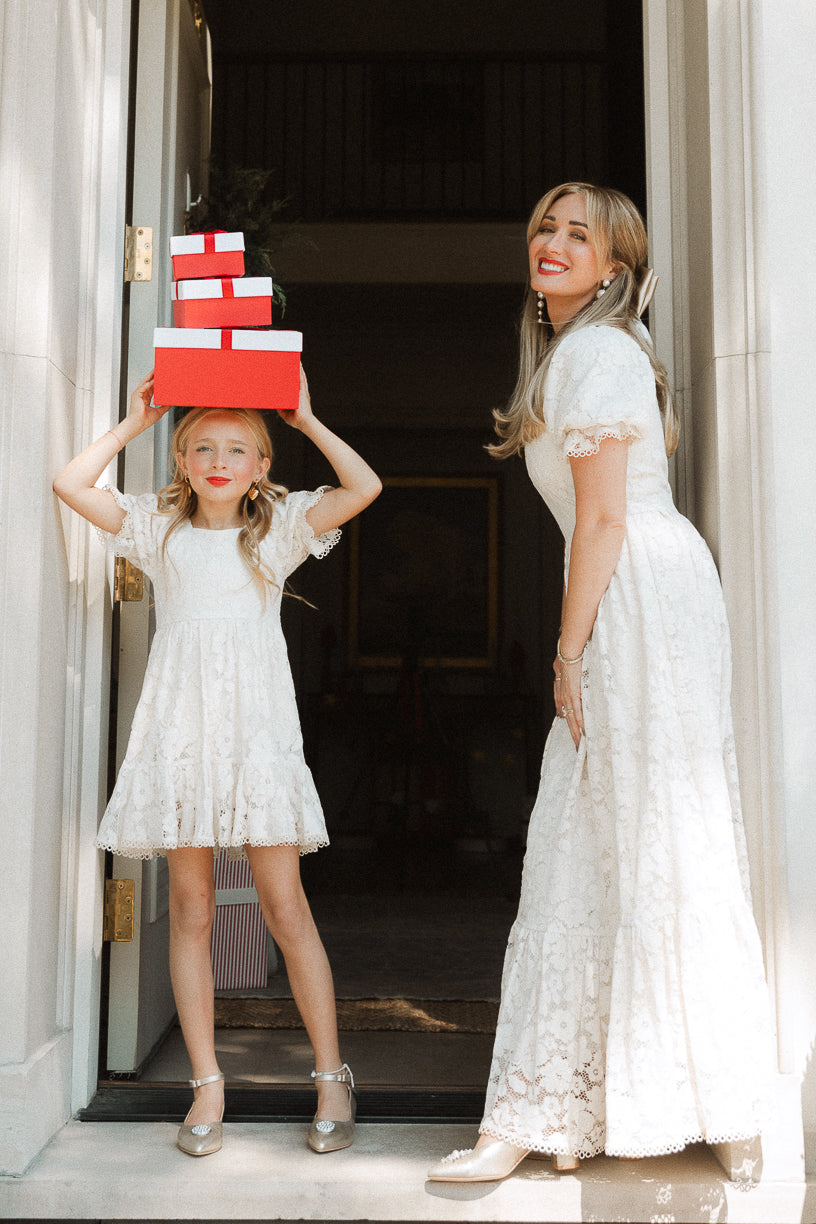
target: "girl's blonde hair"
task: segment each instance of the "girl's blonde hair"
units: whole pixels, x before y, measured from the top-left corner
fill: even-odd
[[[243,522],[238,538],[238,547],[254,578],[265,591],[267,586],[278,587],[273,575],[261,559],[260,543],[271,527],[274,503],[288,493],[287,487],[271,482],[265,473],[257,482],[258,497],[253,500],[244,494],[240,509]],[[176,426],[170,447],[171,482],[158,493],[158,509],[173,516],[162,546],[163,556],[172,534],[193,517],[197,506],[197,498],[178,462],[177,454],[185,455],[194,428],[206,415],[222,410],[210,408],[194,408],[185,414]],[[271,440],[265,421],[260,412],[244,409],[232,409],[229,411],[249,429],[255,443],[259,459],[269,458],[270,466],[274,455]]]
[[[632,336],[650,360],[655,379],[657,399],[662,415],[667,456],[673,454],[679,439],[679,423],[671,397],[667,375],[644,328],[640,326],[637,308],[639,289],[647,268],[648,246],[644,222],[633,202],[619,191],[571,181],[549,191],[535,204],[527,228],[527,246],[556,201],[565,195],[578,194],[585,200],[589,238],[601,267],[611,262],[618,267],[617,274],[601,298],[595,297],[555,335],[538,321],[537,295],[528,283],[520,324],[520,360],[517,384],[506,408],[494,411],[496,433],[504,440],[487,448],[498,459],[521,452],[544,428],[543,409],[544,383],[553,355],[563,338],[580,328],[601,323],[619,328]]]

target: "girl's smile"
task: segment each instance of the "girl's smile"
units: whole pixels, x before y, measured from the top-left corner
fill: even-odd
[[[240,503],[251,487],[268,469],[269,459],[259,457],[255,439],[246,425],[231,412],[214,410],[201,418],[190,435],[185,453],[176,455],[179,465],[189,479],[190,487],[197,495],[198,503],[192,525],[216,528],[240,524]]]

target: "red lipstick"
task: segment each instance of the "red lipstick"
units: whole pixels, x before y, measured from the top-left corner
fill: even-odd
[[[229,478],[221,477],[211,477],[206,479],[209,484],[219,487],[229,483]]]

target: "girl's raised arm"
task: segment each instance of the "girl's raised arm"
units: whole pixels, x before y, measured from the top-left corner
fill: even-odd
[[[328,491],[317,504],[307,511],[305,516],[315,535],[320,535],[340,525],[357,515],[379,495],[382,485],[375,472],[354,450],[313,416],[305,371],[301,370],[299,403],[297,411],[279,413],[288,423],[298,429],[313,442],[329,461],[340,483],[340,487]]]
[[[95,441],[71,461],[53,481],[53,489],[62,501],[96,526],[115,535],[120,529],[126,515],[109,492],[95,487],[96,482],[117,453],[130,441],[151,426],[167,412],[168,408],[151,405],[154,378],[152,370],[137,386],[131,395],[129,416]]]

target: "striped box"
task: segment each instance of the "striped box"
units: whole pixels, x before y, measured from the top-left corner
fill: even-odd
[[[221,852],[215,862],[214,873],[216,896],[216,907],[211,946],[215,990],[226,990],[266,986],[268,970],[268,935],[252,880],[249,864],[246,860],[231,861],[226,852]]]

